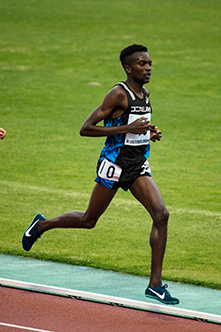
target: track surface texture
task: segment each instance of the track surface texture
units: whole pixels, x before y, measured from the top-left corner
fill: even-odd
[[[38,293],[5,287],[0,287],[0,331],[8,332],[17,331],[39,331],[64,332],[125,332],[141,332],[145,331],[158,332],[169,332],[173,331],[186,332],[216,332],[221,331],[221,326],[216,324],[159,314],[139,310],[131,309],[69,298],[52,295]]]

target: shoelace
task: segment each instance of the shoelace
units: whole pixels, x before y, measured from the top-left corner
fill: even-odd
[[[163,286],[162,287],[169,296],[170,296],[170,293],[165,289],[168,288],[168,285],[166,284]]]

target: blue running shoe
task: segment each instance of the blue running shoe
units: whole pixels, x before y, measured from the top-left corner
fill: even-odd
[[[158,287],[153,287],[152,289],[149,285],[145,291],[145,296],[150,298],[158,300],[165,304],[179,304],[179,300],[176,298],[171,297],[170,293],[165,289],[169,287],[168,286],[166,283],[164,286],[162,285]]]
[[[38,228],[38,222],[41,220],[45,220],[46,218],[41,214],[37,214],[34,218],[32,222],[27,229],[24,234],[22,240],[22,245],[24,250],[29,251],[34,243],[38,240],[37,239],[41,237],[42,233],[39,232],[37,228]]]

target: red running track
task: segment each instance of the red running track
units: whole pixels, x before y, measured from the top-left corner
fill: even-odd
[[[0,331],[9,332],[32,331],[39,331],[39,330],[55,332],[216,332],[221,331],[221,325],[165,315],[153,313],[145,311],[113,306],[105,304],[92,302],[57,296],[4,287],[0,287]],[[3,324],[11,324],[10,326],[2,325]]]

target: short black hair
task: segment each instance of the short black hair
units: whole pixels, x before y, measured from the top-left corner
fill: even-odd
[[[122,64],[122,66],[124,66],[126,62],[127,61],[125,61],[127,57],[137,52],[147,52],[147,47],[142,45],[136,44],[132,44],[134,45],[131,45],[127,47],[122,50],[120,56],[120,60]]]

